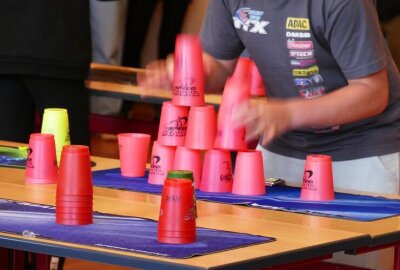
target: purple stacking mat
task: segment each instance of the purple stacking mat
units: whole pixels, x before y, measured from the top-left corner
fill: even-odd
[[[164,244],[157,242],[157,222],[152,220],[126,216],[109,215],[96,212],[94,214],[94,223],[90,225],[78,226],[74,226],[60,225],[55,223],[55,207],[52,206],[13,201],[4,199],[0,199],[0,231],[10,233],[32,237],[51,239],[72,243],[100,247],[167,257],[172,258],[186,258],[243,247],[251,245],[275,241],[275,238],[203,228],[197,228],[197,242],[190,244],[184,244],[178,245]]]
[[[298,213],[304,213],[314,215],[352,220],[361,221],[371,221],[396,216],[400,214],[400,200],[388,199],[382,197],[378,197],[359,195],[340,193],[335,193],[335,200],[331,201],[306,201],[300,199],[300,188],[284,186],[267,187],[266,195],[260,196],[248,196],[236,195],[229,193],[209,193],[196,190],[196,199],[231,204],[240,204],[254,207],[279,210]],[[163,186],[148,184],[147,180],[147,176],[140,178],[131,178],[122,176],[119,168],[93,172],[93,177],[94,185],[104,187],[156,194],[161,194]]]

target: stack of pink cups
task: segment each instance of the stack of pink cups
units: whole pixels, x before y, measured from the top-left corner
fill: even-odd
[[[182,34],[177,36],[175,51],[174,80],[172,101],[167,101],[163,103],[160,119],[159,131],[157,140],[153,146],[148,183],[153,184],[163,185],[166,178],[166,173],[170,170],[187,170],[192,172],[194,177],[194,186],[199,189],[201,180],[202,168],[202,150],[213,149],[216,130],[216,115],[214,107],[205,105],[204,100],[204,75],[201,44],[198,36],[189,34]]]
[[[67,145],[63,147],[61,155],[59,175],[56,193],[56,223],[66,225],[85,225],[93,223],[93,184],[91,170],[90,154],[88,146],[78,145]]]
[[[240,58],[235,69],[234,73],[227,81],[225,85],[221,104],[218,115],[217,124],[217,132],[215,140],[215,148],[221,149],[238,151],[247,150],[248,147],[245,139],[246,135],[245,126],[233,128],[231,122],[233,110],[241,103],[250,99],[249,76],[250,66],[251,60],[248,58]]]

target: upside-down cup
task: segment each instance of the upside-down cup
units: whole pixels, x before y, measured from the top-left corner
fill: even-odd
[[[245,139],[246,135],[246,129],[245,125],[233,128],[232,127],[232,116],[234,108],[238,106],[241,103],[249,99],[250,92],[249,85],[249,73],[250,59],[246,58],[240,58],[238,62],[233,75],[226,81],[218,114],[217,121],[217,131],[215,141],[215,148],[236,151],[243,151],[249,149]]]
[[[53,134],[48,134],[34,133],[30,135],[29,143],[28,154],[26,165],[25,176],[25,182],[33,184],[49,184],[57,182],[58,172],[55,143]]]
[[[160,212],[158,224],[158,241],[162,243],[175,244],[184,244],[196,242],[196,212],[193,187],[191,179],[171,177],[167,176],[163,188],[161,199]]]
[[[198,107],[191,107],[189,113],[189,117],[186,135],[185,146],[191,149],[204,150],[213,149],[214,145],[216,133],[216,115],[214,107],[215,106],[209,105],[208,106]]]
[[[160,145],[156,140],[153,144],[151,159],[150,163],[150,167],[148,179],[148,183],[158,185],[163,185],[168,173],[173,167],[175,150],[175,146],[170,146]]]
[[[233,194],[254,196],[263,195],[266,193],[264,178],[263,160],[261,151],[255,150],[252,150],[244,152],[238,152],[236,158],[234,174],[234,179],[232,189]]]
[[[174,105],[169,101],[165,101],[162,106],[159,127],[158,136],[157,140],[160,145],[177,146],[183,146],[185,143],[186,134],[187,130],[188,118],[189,111],[188,107],[178,106]]]
[[[42,122],[41,133],[50,134],[54,135],[58,165],[59,164],[61,155],[62,149],[64,145],[70,145],[71,143],[70,139],[69,126],[68,113],[66,109],[62,108],[48,108],[44,110]]]
[[[66,225],[85,225],[93,223],[93,184],[91,170],[90,154],[88,146],[78,145],[67,145],[63,147],[60,164],[60,168],[56,193],[56,223]]]
[[[300,196],[302,200],[324,201],[335,200],[333,178],[332,165],[332,161],[330,155],[307,155],[306,159],[305,164],[302,187]]]
[[[200,188],[201,177],[202,171],[202,155],[201,150],[190,149],[182,146],[176,148],[175,152],[173,168],[175,170],[185,170],[193,172],[194,181],[194,185],[196,189]]]
[[[202,56],[202,49],[200,40],[197,35],[189,34],[179,34],[176,39],[175,48],[174,71],[174,75],[172,99],[172,104],[183,106],[204,106],[205,103],[204,94],[205,77]]]
[[[262,77],[254,61],[252,59],[250,66],[250,96],[256,96],[258,97],[262,96],[266,96],[266,92]]]
[[[214,192],[218,193],[229,192],[229,194],[232,190],[233,179],[232,170],[232,165],[230,152],[225,150],[209,150],[205,153],[203,165],[202,175],[202,179],[200,185],[200,190],[207,192]]]
[[[80,145],[68,145],[63,147],[61,158],[58,181],[57,188],[57,196],[93,196],[93,184],[91,170],[90,154],[88,146]]]
[[[118,139],[120,163],[121,171],[122,176],[129,177],[144,177],[146,169],[146,164],[150,143],[151,135],[147,134],[137,133],[121,133],[117,135]]]

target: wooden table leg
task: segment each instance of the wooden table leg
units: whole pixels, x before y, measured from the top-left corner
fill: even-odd
[[[13,254],[12,259],[12,264],[10,269],[17,270],[22,270],[26,269],[27,261],[27,253],[23,251],[17,250],[13,250],[12,253]]]
[[[42,254],[36,254],[36,270],[49,270],[50,268],[50,263],[51,257],[50,255]]]
[[[0,270],[6,270],[10,269],[9,264],[9,257],[11,256],[10,251],[9,249],[4,248],[0,248]]]
[[[396,245],[395,247],[394,262],[394,270],[400,270],[400,245]]]

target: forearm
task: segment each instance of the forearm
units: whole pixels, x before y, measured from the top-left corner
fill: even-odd
[[[290,123],[290,129],[295,129],[312,127],[317,128],[340,125],[349,123],[367,118],[379,114],[386,108],[388,101],[388,88],[385,69],[366,78],[352,81],[346,86],[333,92],[321,97],[313,99],[296,99],[288,100],[285,104],[289,113]]]
[[[214,58],[206,53],[203,53],[203,59],[205,78],[205,91],[208,93],[222,92],[225,84],[226,79],[233,73],[234,68],[236,64],[237,59],[229,60],[218,60]]]

